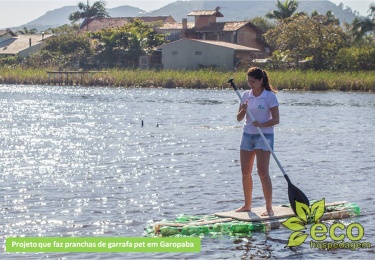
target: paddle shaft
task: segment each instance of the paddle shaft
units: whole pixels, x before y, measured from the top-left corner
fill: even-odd
[[[282,166],[277,157],[264,135],[261,129],[257,126],[256,128],[258,131],[267,147],[270,151],[272,155],[280,169],[288,183],[290,184],[291,182],[288,176]],[[239,98],[241,102],[242,105],[243,103],[243,101],[238,89],[234,83],[232,78],[226,83],[229,83],[235,91]],[[247,114],[250,118],[253,123],[255,121],[255,119],[249,110],[246,111]]]

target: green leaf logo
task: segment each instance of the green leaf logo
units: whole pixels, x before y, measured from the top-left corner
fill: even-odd
[[[309,235],[300,230],[306,229],[305,225],[318,222],[321,217],[323,216],[325,208],[325,200],[324,198],[321,200],[316,202],[309,207],[309,206],[303,203],[296,201],[296,210],[297,216],[293,216],[289,218],[285,221],[281,223],[283,225],[294,232],[290,235],[287,246],[291,247],[300,245],[306,240]]]
[[[283,225],[289,229],[295,231],[299,231],[303,229],[305,229],[305,225],[301,219],[297,217],[291,217],[286,220],[287,221],[282,222]]]
[[[315,202],[311,207],[311,213],[314,221],[313,221],[314,223],[318,222],[319,219],[323,216],[325,209],[325,201],[323,198],[322,200]]]
[[[294,232],[290,235],[287,246],[291,247],[296,246],[298,246],[302,244],[306,239],[309,235],[302,232]]]

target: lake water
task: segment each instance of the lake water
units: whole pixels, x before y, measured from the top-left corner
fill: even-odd
[[[180,214],[199,215],[235,209],[242,205],[243,200],[238,148],[243,124],[236,121],[238,102],[236,94],[230,90],[131,89],[122,88],[1,85],[0,90],[0,238],[1,258],[19,259],[22,255],[4,252],[4,239],[9,236],[80,237],[95,236],[126,237],[143,237],[146,224],[164,219],[172,220]],[[315,92],[292,92],[282,91],[277,94],[280,104],[280,123],[275,129],[275,153],[294,184],[312,200],[325,198],[326,202],[345,201],[357,203],[361,208],[361,216],[344,220],[343,223],[358,222],[365,228],[365,235],[362,240],[372,244],[372,249],[338,249],[330,251],[311,249],[308,242],[294,249],[285,248],[291,231],[283,228],[263,233],[253,233],[252,237],[203,237],[201,253],[152,253],[148,254],[132,253],[66,253],[24,254],[31,259],[135,259],[215,259],[280,258],[311,259],[350,258],[369,259],[374,257],[375,233],[374,221],[375,205],[374,193],[375,173],[375,95],[371,93]],[[286,182],[276,163],[271,159],[270,171],[274,189],[274,205],[288,203]],[[255,171],[254,176],[254,207],[264,205],[259,179]]]

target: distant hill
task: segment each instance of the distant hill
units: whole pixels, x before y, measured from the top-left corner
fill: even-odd
[[[70,24],[70,22],[68,18],[70,14],[74,12],[79,10],[77,6],[68,6],[60,8],[50,11],[46,12],[46,14],[34,20],[33,20],[26,24],[11,28],[11,29],[16,30],[21,29],[25,27],[29,29],[36,29],[40,32],[49,28],[55,28],[65,24]]]
[[[147,12],[138,8],[133,7],[129,6],[122,6],[114,8],[106,10],[109,12],[110,17],[134,17],[139,16],[143,14],[146,14]]]
[[[213,10],[219,5],[220,11],[224,16],[223,18],[218,18],[218,21],[238,21],[247,20],[259,16],[264,17],[266,13],[276,8],[275,1],[261,1],[249,0],[247,1],[177,1],[169,4],[157,10],[151,12],[147,12],[141,9],[129,6],[122,6],[106,10],[111,17],[125,17],[150,16],[171,15],[177,22],[181,22],[182,18],[188,18],[189,21],[193,21],[194,17],[189,17],[186,15],[195,10]],[[54,28],[66,24],[71,24],[68,18],[71,13],[79,10],[77,6],[68,6],[49,11],[44,15],[26,24],[11,29],[15,30],[26,27],[29,29],[36,29],[42,31],[50,28]],[[298,11],[303,11],[310,14],[315,10],[324,15],[329,10],[333,12],[335,16],[339,19],[341,23],[346,22],[351,23],[356,16],[350,9],[343,10],[342,7],[336,5],[328,0],[313,1],[311,0],[300,0]]]
[[[15,27],[11,29],[16,30],[21,29],[25,27],[29,29],[36,29],[40,32],[49,28],[55,28],[65,24],[71,24],[71,22],[68,18],[70,14],[79,10],[78,6],[68,6],[60,8],[47,12],[42,16],[36,19],[29,22],[29,23]],[[107,11],[111,17],[132,17],[139,16],[147,12],[143,10],[138,8],[127,6],[121,6],[111,9],[107,9]]]
[[[171,3],[157,10],[155,10],[147,14],[152,16],[167,15],[171,15],[176,21],[181,22],[182,18],[187,18],[191,21],[195,18],[191,17],[188,17],[187,14],[195,10],[213,10],[217,7],[220,6],[220,12],[225,16],[222,18],[218,18],[218,21],[238,21],[247,20],[256,17],[264,17],[269,12],[276,9],[276,1],[261,1],[249,0],[247,1],[179,1]],[[328,0],[313,1],[311,0],[300,0],[297,12],[303,11],[309,14],[316,10],[319,13],[324,14],[328,11],[331,10],[341,23],[345,21],[351,23],[356,16],[351,10],[344,10]]]

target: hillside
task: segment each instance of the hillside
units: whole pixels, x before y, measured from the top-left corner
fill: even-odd
[[[184,18],[188,18],[188,20],[192,21],[194,17],[188,17],[187,14],[195,10],[214,10],[218,5],[220,8],[220,12],[225,16],[218,21],[236,21],[247,20],[259,16],[264,17],[269,12],[276,9],[275,1],[256,1],[250,0],[252,1],[178,1],[167,5],[159,9],[147,14],[152,16],[165,15],[171,15],[175,20],[180,22]],[[350,10],[344,10],[328,0],[313,1],[311,0],[300,0],[297,12],[303,11],[310,14],[315,10],[324,15],[328,10],[332,11],[341,22],[345,21],[350,23],[354,20],[355,16]]]
[[[48,12],[42,16],[34,20],[33,20],[26,24],[17,27],[11,28],[15,30],[20,29],[26,27],[30,29],[36,28],[39,32],[45,30],[49,28],[55,28],[65,24],[69,24],[72,22],[68,18],[70,14],[74,12],[79,10],[78,6],[68,6],[60,8]],[[111,9],[107,9],[107,11],[111,17],[132,17],[139,16],[142,14],[146,13],[144,10],[137,8],[129,6],[121,6]]]
[[[214,10],[218,5],[224,17],[217,20],[220,21],[236,21],[247,20],[259,16],[264,17],[266,13],[276,8],[275,1],[256,1],[251,0],[247,1],[176,1],[161,8],[148,13],[141,9],[129,6],[122,6],[106,10],[111,17],[125,17],[148,16],[170,15],[178,22],[185,18],[192,22],[193,18],[186,15],[195,10]],[[13,28],[15,30],[25,27],[29,29],[35,28],[39,31],[45,30],[49,28],[54,28],[66,24],[71,24],[68,18],[71,13],[79,10],[77,6],[67,6],[55,10],[49,11],[44,15],[26,24]],[[345,21],[350,23],[355,19],[355,14],[350,10],[344,10],[328,0],[313,1],[311,0],[300,0],[298,11],[303,11],[310,14],[315,10],[324,15],[329,10],[333,12],[335,16],[339,18],[341,22]]]

